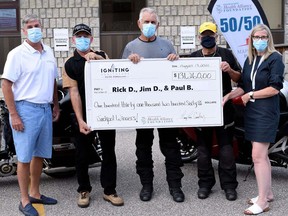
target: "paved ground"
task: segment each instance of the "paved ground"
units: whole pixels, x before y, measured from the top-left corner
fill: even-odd
[[[42,215],[51,216],[78,216],[82,215],[89,216],[99,215],[104,216],[112,216],[116,215],[125,216],[150,216],[155,215],[160,216],[164,215],[175,216],[189,215],[190,216],[234,216],[243,215],[243,210],[249,206],[246,203],[248,197],[256,196],[256,184],[253,172],[246,182],[242,182],[249,166],[238,165],[238,177],[239,185],[238,189],[239,197],[235,202],[226,201],[224,193],[220,189],[217,176],[217,183],[213,189],[213,192],[207,200],[199,200],[196,195],[197,187],[197,179],[196,166],[195,162],[187,164],[182,168],[185,175],[183,179],[183,189],[187,198],[184,203],[175,203],[170,196],[165,178],[165,170],[163,158],[159,150],[156,136],[154,147],[155,174],[154,189],[155,190],[153,198],[150,202],[142,202],[139,198],[139,191],[141,188],[137,174],[135,172],[135,149],[134,145],[135,137],[135,130],[123,130],[117,132],[118,182],[117,192],[125,199],[125,206],[116,208],[102,199],[102,190],[99,183],[100,167],[90,169],[91,180],[93,188],[91,204],[89,208],[81,209],[77,206],[76,201],[78,196],[76,192],[77,185],[75,176],[70,178],[58,179],[52,178],[44,174],[42,176],[42,192],[47,195],[52,196],[58,199],[59,203],[54,206],[46,206]],[[287,215],[288,207],[288,170],[284,168],[273,168],[273,188],[275,195],[275,200],[271,205],[271,211],[262,215],[269,215],[278,216]],[[0,178],[0,215],[7,216],[14,216],[21,215],[18,210],[19,198],[17,181],[16,176]],[[217,175],[217,160],[214,164]]]

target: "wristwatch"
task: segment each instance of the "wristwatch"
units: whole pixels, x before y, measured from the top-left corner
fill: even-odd
[[[255,92],[251,91],[248,93],[250,97],[250,100],[254,100],[254,96],[253,98],[254,93]]]

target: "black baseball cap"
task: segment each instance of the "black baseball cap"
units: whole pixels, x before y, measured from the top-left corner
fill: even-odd
[[[82,23],[83,24],[77,24],[73,29],[73,36],[80,32],[85,32],[89,34],[89,35],[93,35],[91,33],[91,28],[88,26]]]

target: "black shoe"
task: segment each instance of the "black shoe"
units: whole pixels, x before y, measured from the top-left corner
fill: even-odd
[[[148,186],[144,185],[141,190],[140,193],[140,199],[143,201],[150,201],[152,197],[153,190],[153,186],[148,185],[150,186]]]
[[[235,189],[225,189],[224,192],[225,190],[226,199],[230,201],[233,201],[237,199],[237,193]]]
[[[208,198],[210,193],[211,193],[211,189],[207,188],[200,188],[197,193],[198,194],[198,198],[200,199],[204,199]]]
[[[185,196],[183,192],[180,187],[178,188],[170,188],[169,191],[170,189],[170,193],[172,196],[174,201],[177,202],[183,202],[185,198]]]

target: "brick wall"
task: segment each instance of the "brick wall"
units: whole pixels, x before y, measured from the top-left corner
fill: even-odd
[[[30,0],[20,0],[20,14],[21,18],[28,13],[35,13],[40,17],[43,25],[43,42],[53,48],[53,29],[58,28],[69,28],[69,35],[72,35],[72,29],[75,24],[80,23],[86,23],[92,28],[94,39],[92,47],[96,49],[100,49],[100,35],[99,4],[99,0]],[[184,54],[187,53],[191,53],[191,50],[180,50],[180,26],[193,25],[199,26],[203,21],[213,20],[212,19],[207,9],[207,6],[210,0],[148,0],[146,5],[156,9],[160,19],[160,26],[158,31],[158,35],[163,36],[172,41],[178,53]],[[70,42],[70,52],[55,52],[55,57],[56,57],[59,70],[59,74],[66,58],[72,53],[74,47]],[[224,38],[220,37],[220,44],[225,45]],[[199,45],[198,40],[196,45]]]
[[[93,36],[95,37],[93,42],[92,47],[98,50],[100,46],[99,39],[100,35],[99,24],[99,0],[35,0],[20,0],[20,13],[21,19],[25,14],[32,13],[37,14],[41,19],[43,27],[43,42],[48,45],[52,48],[54,47],[53,40],[53,29],[58,28],[64,28],[69,29],[69,35],[72,35],[72,30],[75,25],[79,23],[83,23],[87,24],[91,27]],[[70,52],[60,51],[54,52],[55,56],[57,60],[58,71],[61,75],[61,70],[64,64],[65,60],[74,51],[74,46],[70,43]]]
[[[35,13],[42,19],[43,29],[44,43],[51,46],[53,49],[53,28],[69,28],[69,35],[72,35],[72,29],[75,24],[82,23],[86,23],[92,28],[94,39],[92,47],[96,49],[100,49],[100,33],[99,4],[99,0],[27,0],[20,0],[20,11],[21,17],[28,13]],[[155,8],[160,18],[160,26],[158,30],[158,35],[166,38],[172,41],[177,52],[181,54],[186,54],[191,53],[192,50],[182,50],[180,47],[180,26],[196,26],[196,33],[200,24],[205,21],[213,21],[207,9],[210,0],[147,0],[147,6]],[[66,58],[72,53],[74,47],[71,43],[70,52],[55,52],[55,56],[57,60],[59,71],[60,72]],[[288,16],[286,16],[288,9],[288,0],[285,0],[285,21],[286,43],[288,43]],[[218,44],[221,46],[226,46],[225,39],[220,33],[218,40]],[[288,70],[288,52],[285,52],[284,59]],[[199,41],[196,39],[196,49],[199,49]]]
[[[160,25],[158,31],[158,35],[163,36],[172,41],[178,53],[183,54],[191,53],[191,50],[182,50],[180,46],[181,46],[180,41],[180,26],[195,26],[199,27],[200,24],[205,21],[213,21],[212,17],[207,9],[210,0],[148,0],[148,6],[155,8],[159,16],[160,21]],[[218,39],[220,45],[226,45],[221,35]],[[196,47],[198,50],[199,42],[196,38]],[[197,33],[198,28],[196,28]]]

